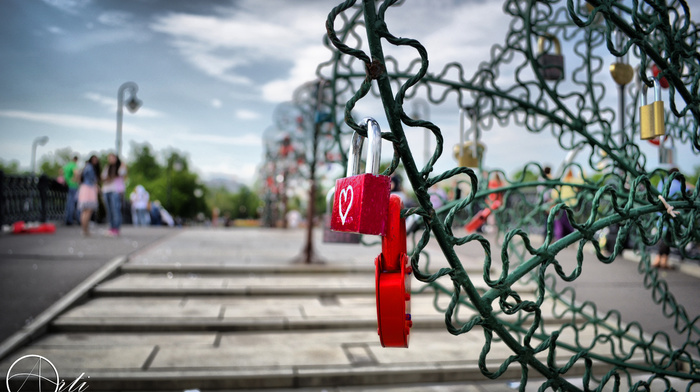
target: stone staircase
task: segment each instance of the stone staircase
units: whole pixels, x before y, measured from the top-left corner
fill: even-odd
[[[320,245],[322,252],[352,255],[349,262],[307,266],[288,263],[289,250],[279,252],[275,260],[268,247],[263,258],[254,246],[231,257],[223,251],[232,238],[216,234],[214,239],[206,238],[208,246],[197,245],[202,233],[196,231],[182,233],[121,265],[117,274],[91,287],[88,294],[51,320],[48,333],[30,344],[24,346],[0,364],[0,371],[7,373],[12,358],[33,354],[49,358],[65,381],[82,377],[91,390],[140,390],[147,391],[262,389],[344,390],[349,387],[364,390],[385,390],[395,385],[451,385],[464,387],[465,383],[489,383],[478,368],[478,359],[483,346],[483,333],[477,328],[462,336],[453,336],[445,329],[445,315],[436,309],[446,307],[450,299],[445,295],[436,296],[432,289],[422,290],[420,282],[414,280],[411,307],[413,324],[409,349],[381,348],[377,334],[373,268],[371,264],[377,250],[368,247]],[[502,343],[493,343],[487,365],[492,372],[513,353]],[[510,390],[503,381],[520,379],[520,367],[512,366],[499,383],[483,390]],[[460,307],[459,319],[466,322],[473,314],[467,307]],[[518,289],[521,295],[534,297],[534,286],[523,286]],[[190,258],[188,244],[200,250],[200,258]],[[470,276],[479,277],[483,271],[476,266],[469,266]],[[558,321],[550,314],[544,314],[545,322],[554,326]],[[576,365],[568,374],[572,377],[580,376],[582,368]],[[184,254],[173,255],[172,248],[186,247]],[[239,237],[238,246],[246,248],[246,238]],[[562,352],[561,363],[568,359],[568,353]],[[590,335],[578,339],[593,339],[593,330]]]

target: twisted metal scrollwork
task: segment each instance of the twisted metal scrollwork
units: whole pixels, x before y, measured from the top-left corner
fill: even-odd
[[[393,36],[384,16],[403,2],[388,0],[377,6],[373,0],[347,0],[333,9],[327,18],[327,44],[334,56],[318,67],[318,75],[331,80],[332,114],[337,120],[336,143],[341,146],[350,129],[366,135],[352,115],[356,104],[371,93],[381,99],[391,131],[381,136],[394,144],[394,156],[388,174],[402,164],[419,204],[404,213],[421,217],[422,228],[414,232],[411,261],[416,278],[429,284],[425,290],[433,290],[436,307],[445,313],[446,329],[456,335],[472,332],[478,325],[483,331],[485,342],[478,361],[482,374],[495,380],[513,365],[521,368],[521,391],[526,387],[531,369],[545,379],[539,390],[580,390],[565,378],[574,365],[584,367],[583,390],[619,389],[625,384],[629,390],[653,390],[659,384],[670,390],[672,380],[685,380],[687,391],[700,382],[700,318],[688,315],[658,271],[651,266],[649,247],[666,239],[686,258],[698,258],[686,251],[697,240],[700,223],[699,181],[692,186],[682,174],[653,169],[636,142],[639,134],[638,101],[641,82],[652,86],[646,70],[653,61],[669,84],[670,105],[666,120],[667,135],[699,154],[700,93],[699,89],[698,24],[691,22],[686,2],[633,2],[633,8],[616,1],[590,0],[586,3],[525,0],[507,0],[503,10],[513,18],[504,45],[494,45],[489,57],[470,78],[459,63],[450,63],[437,73],[428,72],[428,51],[417,40]],[[480,175],[463,166],[433,175],[434,165],[443,156],[445,140],[439,127],[428,120],[410,118],[403,106],[418,95],[419,87],[431,104],[441,104],[454,97],[459,107],[478,107],[478,126],[483,129],[512,125],[539,134],[549,130],[564,151],[584,152],[593,175],[573,181],[567,171],[585,172],[582,166],[571,161],[551,177],[539,163],[527,163],[520,174],[507,178],[501,170]],[[613,263],[630,241],[641,256],[639,271],[654,301],[662,305],[664,316],[674,320],[674,331],[685,339],[677,346],[663,330],[646,335],[638,322],[624,323],[616,310],[601,314],[593,302],[578,303],[574,290],[564,283],[575,281],[581,274],[585,248],[591,248],[601,263]],[[602,80],[606,56],[638,58],[637,83],[624,90],[634,99],[619,113],[605,104],[606,84]],[[489,195],[501,195],[508,206],[495,212],[501,246],[500,265],[494,262],[489,239],[480,233],[462,235],[456,230]],[[568,48],[563,78],[548,77],[535,45],[540,38],[559,37]],[[422,168],[417,167],[403,127],[428,128],[436,141],[433,153]],[[483,280],[489,289],[478,289],[455,250],[471,242],[483,248]],[[468,194],[436,209],[431,201],[431,187],[451,181],[465,183]],[[417,58],[402,69],[396,59],[384,55],[384,45],[413,48]],[[433,269],[425,249],[431,240],[438,243],[449,266]],[[505,344],[514,354],[494,369],[488,365],[493,344]],[[562,214],[566,214],[575,232],[555,240],[553,223]],[[562,265],[557,255],[576,244],[574,266]],[[613,243],[601,245],[601,232],[617,227]],[[536,284],[534,296],[519,293],[519,284]],[[482,186],[496,172],[504,181],[497,187]],[[545,324],[543,313],[549,308],[559,323],[555,326]],[[475,315],[464,321],[458,316],[461,306],[475,310]],[[622,115],[630,120],[624,128],[613,123]],[[501,81],[503,70],[513,71],[513,80]],[[564,187],[576,188],[575,197],[564,197]],[[681,193],[672,194],[671,183],[679,182]],[[605,364],[603,376],[597,375],[595,365]],[[680,214],[672,218],[664,202]],[[439,305],[444,295],[450,297],[448,306]],[[644,379],[633,378],[633,371],[649,376]],[[652,181],[658,180],[666,184],[657,190]],[[541,227],[545,238],[534,240]],[[561,351],[570,353],[562,363]]]

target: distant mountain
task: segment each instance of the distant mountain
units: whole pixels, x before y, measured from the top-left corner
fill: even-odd
[[[235,193],[239,191],[241,187],[246,185],[230,177],[216,176],[204,181],[205,185],[210,189],[214,189],[222,187],[231,193]]]

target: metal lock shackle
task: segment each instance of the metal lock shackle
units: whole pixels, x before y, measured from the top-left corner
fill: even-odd
[[[658,80],[655,76],[651,78],[654,88],[654,102],[661,101],[661,88]],[[640,106],[645,106],[648,104],[647,99],[647,94],[648,88],[647,84],[642,82],[642,91],[640,95]]]
[[[366,127],[369,141],[368,153],[365,172],[377,175],[379,171],[381,156],[381,130],[377,121],[370,117],[363,119],[360,125]],[[365,138],[355,131],[352,138],[348,158],[348,163],[346,177],[349,177],[360,174],[360,165],[362,148]]]
[[[333,203],[333,197],[335,193],[335,186],[332,186],[327,193],[326,198],[326,214],[330,215],[331,213],[332,208],[331,207]]]
[[[561,47],[560,42],[557,37],[550,34],[546,34],[538,37],[538,53],[545,54],[544,48],[545,40],[549,40],[554,46],[554,55],[561,55]]]

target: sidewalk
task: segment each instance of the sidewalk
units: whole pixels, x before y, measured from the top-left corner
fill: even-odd
[[[4,315],[0,319],[0,342],[27,324],[93,273],[116,257],[123,257],[146,248],[166,236],[176,234],[175,230],[158,227],[143,227],[135,228],[129,225],[122,228],[122,236],[118,238],[105,237],[106,229],[103,225],[94,227],[92,237],[83,237],[78,226],[58,226],[56,232],[51,234],[22,234],[0,233],[0,307]]]
[[[78,288],[88,295],[73,295],[83,301],[71,303],[57,313],[46,317],[50,331],[32,343],[20,345],[0,361],[0,374],[6,374],[15,359],[32,354],[50,359],[67,383],[82,376],[90,390],[219,390],[268,388],[276,390],[301,389],[319,391],[391,390],[440,391],[511,391],[521,372],[516,365],[496,382],[486,380],[476,365],[483,344],[483,333],[477,330],[455,337],[446,331],[443,314],[434,308],[447,306],[449,297],[428,292],[412,295],[411,311],[414,322],[409,349],[382,349],[377,338],[373,263],[380,246],[332,245],[321,243],[318,231],[317,251],[327,264],[310,266],[289,263],[301,250],[304,233],[300,230],[248,229],[187,229],[161,239],[155,246],[143,248],[126,258],[116,259]],[[459,254],[474,283],[483,287],[480,248],[459,248]],[[488,358],[491,371],[513,353],[502,344],[494,343]],[[446,264],[434,242],[429,247],[432,271]],[[517,287],[524,299],[534,298],[534,285]],[[550,313],[552,307],[544,305],[544,323],[558,323]],[[628,271],[635,268],[634,263],[619,259],[615,264]],[[573,367],[570,376],[581,376],[582,367]],[[471,312],[460,310],[460,320],[468,320]],[[420,282],[413,280],[413,293],[420,288]],[[533,380],[531,389],[536,390],[540,383]],[[402,383],[411,387],[391,388]],[[563,351],[561,361],[569,356]]]

